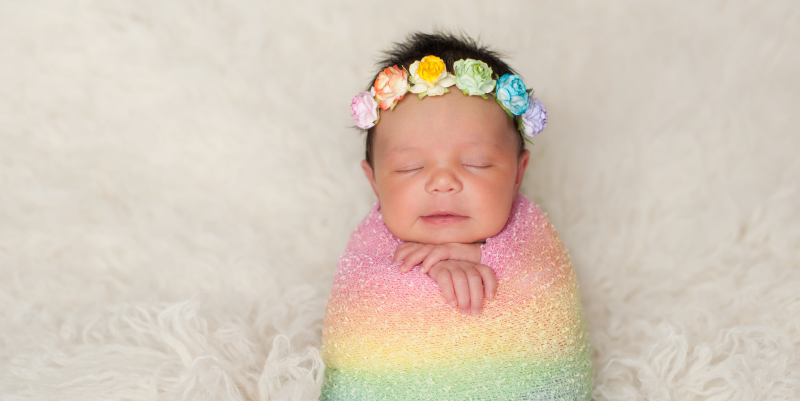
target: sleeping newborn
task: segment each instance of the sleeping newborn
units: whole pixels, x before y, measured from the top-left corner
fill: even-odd
[[[574,272],[567,252],[550,223],[536,205],[518,193],[530,155],[522,135],[534,136],[543,129],[547,117],[538,99],[532,99],[521,80],[495,54],[466,39],[449,36],[416,34],[391,53],[370,92],[362,92],[353,101],[353,116],[359,128],[368,129],[367,156],[361,165],[379,201],[352,235],[338,266],[326,310],[322,352],[326,367],[322,400],[512,400],[591,399],[591,351]]]

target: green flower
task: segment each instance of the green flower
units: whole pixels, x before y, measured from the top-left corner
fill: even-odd
[[[494,89],[496,81],[492,77],[492,69],[484,62],[472,59],[463,59],[455,62],[453,65],[455,72],[455,85],[466,95],[478,95],[486,99],[486,93],[490,92]]]

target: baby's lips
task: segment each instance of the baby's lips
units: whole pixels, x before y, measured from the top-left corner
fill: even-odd
[[[466,216],[450,214],[432,214],[434,215],[422,216],[421,219],[423,222],[433,225],[445,225],[458,224],[464,222],[469,218]]]

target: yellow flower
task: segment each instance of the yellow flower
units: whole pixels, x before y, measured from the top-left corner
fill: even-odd
[[[455,77],[446,71],[444,62],[438,57],[431,55],[425,57],[420,61],[415,61],[409,68],[409,80],[413,86],[408,91],[418,94],[420,99],[426,96],[437,96],[449,92],[446,88],[455,84]]]
[[[430,83],[432,83],[438,78],[445,67],[444,62],[438,57],[430,55],[423,58],[420,63],[418,67],[417,72],[422,79]]]

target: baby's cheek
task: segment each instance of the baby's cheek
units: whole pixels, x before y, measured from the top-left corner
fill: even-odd
[[[402,205],[389,201],[385,207],[382,204],[381,212],[384,222],[391,233],[395,236],[404,241],[412,240],[409,237],[409,215]]]
[[[481,237],[488,238],[497,235],[505,226],[509,217],[513,200],[513,196],[508,196],[500,192],[487,200],[483,215],[480,224]]]
[[[409,233],[418,214],[417,210],[419,202],[407,185],[394,185],[386,190],[381,197],[381,212],[384,222],[392,233],[399,238],[405,240]]]

